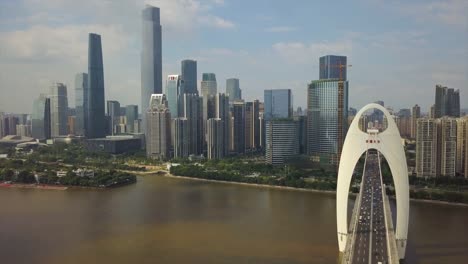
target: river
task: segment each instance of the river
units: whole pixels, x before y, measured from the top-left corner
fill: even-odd
[[[283,190],[169,178],[159,176],[139,177],[137,184],[109,190],[77,189],[62,191],[27,189],[0,188],[0,253],[1,263],[207,263],[337,263],[338,255],[336,232],[335,194]],[[410,225],[407,255],[407,263],[468,263],[468,207],[412,202],[410,210]]]

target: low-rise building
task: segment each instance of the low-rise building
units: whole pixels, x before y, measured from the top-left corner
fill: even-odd
[[[60,178],[63,177],[65,177],[67,175],[67,171],[61,170],[60,170],[56,172],[56,176]]]
[[[98,152],[101,151],[113,154],[120,154],[124,153],[137,151],[141,149],[141,142],[142,142],[141,138],[129,135],[124,136],[109,136],[105,138],[88,139],[84,143],[88,151]]]
[[[83,177],[94,177],[94,170],[84,169],[78,168],[80,169],[73,170],[73,174],[74,172],[76,176]]]

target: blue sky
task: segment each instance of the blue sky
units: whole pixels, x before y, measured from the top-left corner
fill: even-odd
[[[137,104],[140,100],[140,66],[141,26],[140,13],[145,3],[160,7],[163,31],[163,76],[180,73],[180,60],[188,58],[197,59],[199,79],[202,72],[213,72],[217,75],[219,91],[225,91],[225,78],[238,77],[246,100],[263,99],[263,89],[288,88],[293,89],[294,105],[305,107],[307,83],[318,78],[318,57],[327,54],[346,55],[353,67],[349,69],[348,78],[350,82],[350,105],[359,108],[369,102],[381,100],[395,109],[409,108],[418,102],[425,112],[434,101],[434,86],[439,83],[461,90],[461,107],[468,107],[468,0],[385,1],[381,0],[325,1],[294,0],[288,1],[264,0],[156,0],[152,1],[112,0],[1,0],[0,8],[0,111],[31,112],[32,100],[42,92],[46,92],[52,81],[66,82],[68,89],[70,105],[74,106],[74,74],[87,70],[87,33],[94,32],[102,35],[107,100],[118,100],[123,104]]]

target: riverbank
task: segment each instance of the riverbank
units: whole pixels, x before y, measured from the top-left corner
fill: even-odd
[[[468,207],[468,204],[451,202],[435,200],[420,199],[410,198],[410,201],[414,202],[425,203],[437,204],[444,205],[450,205],[457,206]],[[390,197],[390,199],[395,200],[397,199],[393,196]]]
[[[255,187],[262,188],[269,188],[274,189],[294,191],[311,192],[332,194],[336,194],[336,191],[324,190],[320,190],[300,188],[291,187],[260,184],[227,181],[207,179],[199,178],[184,176],[179,176],[171,174],[167,172],[166,174],[159,173],[154,175],[172,178],[186,179],[191,180],[209,182],[214,182],[219,183],[239,185]],[[427,203],[445,205],[468,207],[468,204],[450,202],[435,200],[420,199],[410,198],[410,201],[423,203]],[[389,196],[390,199],[395,200],[395,196]],[[350,196],[357,196],[353,193],[349,193]]]
[[[262,188],[278,189],[283,190],[297,191],[308,192],[325,193],[332,194],[336,194],[336,191],[323,190],[319,190],[300,188],[291,187],[283,186],[270,185],[260,184],[249,183],[239,182],[228,181],[216,180],[199,178],[184,176],[179,176],[168,173],[164,174],[158,173],[160,174],[155,174],[153,175],[160,176],[171,178],[185,179],[198,181],[211,182],[227,184],[241,185],[246,186]]]
[[[115,184],[107,186],[100,187],[96,186],[90,186],[68,185],[64,185],[40,184],[32,183],[34,184],[16,183],[10,183],[0,182],[0,188],[12,188],[29,189],[52,190],[57,190],[64,191],[70,189],[88,189],[103,190],[112,189],[129,185],[136,183],[136,181],[130,181],[126,182],[116,183]]]
[[[17,183],[10,184],[4,183],[0,183],[0,187],[7,188],[13,188],[32,189],[51,190],[59,190],[63,191],[68,189],[70,187],[66,186],[60,186],[48,185],[28,184],[15,184]]]

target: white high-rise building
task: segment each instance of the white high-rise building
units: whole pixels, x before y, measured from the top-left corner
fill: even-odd
[[[163,159],[169,158],[170,154],[171,136],[171,115],[168,107],[166,98],[164,94],[152,94],[150,100],[148,109],[146,113],[146,119],[147,123],[146,128],[146,151],[148,157]]]
[[[456,119],[445,116],[441,118],[437,119],[437,130],[438,128],[437,137],[438,144],[437,155],[437,176],[445,176],[454,177],[456,173],[456,163],[457,131],[457,126]]]
[[[51,127],[51,137],[55,137],[64,136],[68,134],[67,126],[68,114],[68,110],[67,87],[62,83],[53,83],[50,88],[49,96],[50,100],[50,105]]]
[[[416,172],[418,177],[435,177],[437,172],[436,168],[437,160],[437,125],[435,119],[429,118],[421,118],[417,119],[416,150]]]
[[[464,117],[457,119],[457,142],[456,165],[456,173],[460,175],[464,175],[465,178],[468,178],[468,116],[464,116]]]

